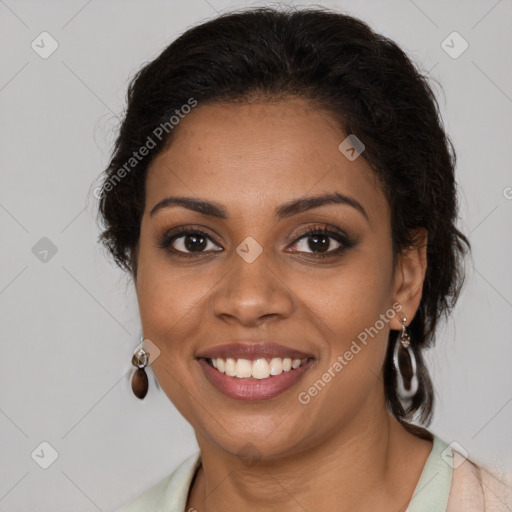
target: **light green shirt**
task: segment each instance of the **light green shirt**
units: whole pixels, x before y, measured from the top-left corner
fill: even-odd
[[[433,447],[424,467],[406,512],[446,512],[453,472],[450,462],[452,455],[451,448],[433,433]],[[191,483],[201,461],[199,451],[182,463],[169,475],[139,496],[135,500],[115,512],[189,512],[185,509]]]

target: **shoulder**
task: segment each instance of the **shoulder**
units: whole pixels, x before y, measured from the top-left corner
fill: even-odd
[[[489,510],[504,511],[512,511],[512,472],[499,468],[494,468],[480,463],[477,467],[480,474],[486,507],[490,505]]]
[[[493,467],[483,462],[467,459],[453,450],[453,473],[447,512],[509,512],[512,508],[512,472],[501,468]]]
[[[191,483],[201,460],[200,456],[200,452],[196,452],[185,460],[171,473],[130,502],[115,510],[115,512],[146,512],[150,510],[153,512],[167,512],[182,511],[186,505],[186,501]]]

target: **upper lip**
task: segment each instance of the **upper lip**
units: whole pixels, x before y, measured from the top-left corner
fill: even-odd
[[[199,353],[196,358],[208,358],[212,359],[217,358],[241,358],[251,360],[259,358],[282,358],[303,359],[312,358],[314,355],[271,342],[261,342],[257,343],[240,341],[239,342],[215,346],[207,349]]]

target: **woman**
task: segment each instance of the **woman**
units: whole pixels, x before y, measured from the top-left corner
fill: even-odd
[[[145,343],[134,352],[133,391],[142,400],[148,389],[144,368],[150,364],[165,393],[194,429],[200,451],[121,511],[328,511],[430,511],[506,510],[511,506],[510,483],[463,456],[426,429],[433,413],[433,390],[421,350],[432,345],[439,320],[453,308],[463,283],[462,261],[470,243],[455,226],[458,211],[452,146],[442,127],[436,100],[427,82],[398,46],[353,17],[319,9],[281,11],[262,8],[224,15],[187,31],[137,74],[129,87],[128,108],[103,185],[99,206],[104,228],[102,239],[117,263],[134,277]]]

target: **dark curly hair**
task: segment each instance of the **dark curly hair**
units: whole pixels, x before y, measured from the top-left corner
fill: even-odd
[[[457,229],[458,202],[455,179],[455,150],[443,127],[437,101],[427,79],[393,41],[373,31],[368,25],[354,17],[322,8],[293,9],[255,8],[227,13],[187,30],[157,57],[139,70],[128,86],[127,109],[100,189],[99,208],[103,230],[99,238],[119,266],[136,277],[137,264],[135,253],[139,238],[141,218],[144,208],[146,171],[153,158],[170,143],[186,105],[246,101],[250,99],[272,100],[290,96],[306,98],[329,114],[347,134],[354,134],[366,144],[363,156],[378,177],[390,205],[393,254],[395,262],[402,250],[415,242],[414,233],[418,227],[428,231],[427,266],[420,306],[410,325],[411,344],[418,362],[419,390],[410,404],[404,405],[397,396],[392,361],[392,348],[398,332],[391,330],[384,370],[384,379],[387,407],[400,422],[418,413],[420,422],[429,425],[433,411],[433,387],[421,351],[432,345],[437,324],[454,306],[464,281],[463,256],[470,248],[469,240]],[[134,160],[134,154],[143,147],[151,147],[144,157]]]

